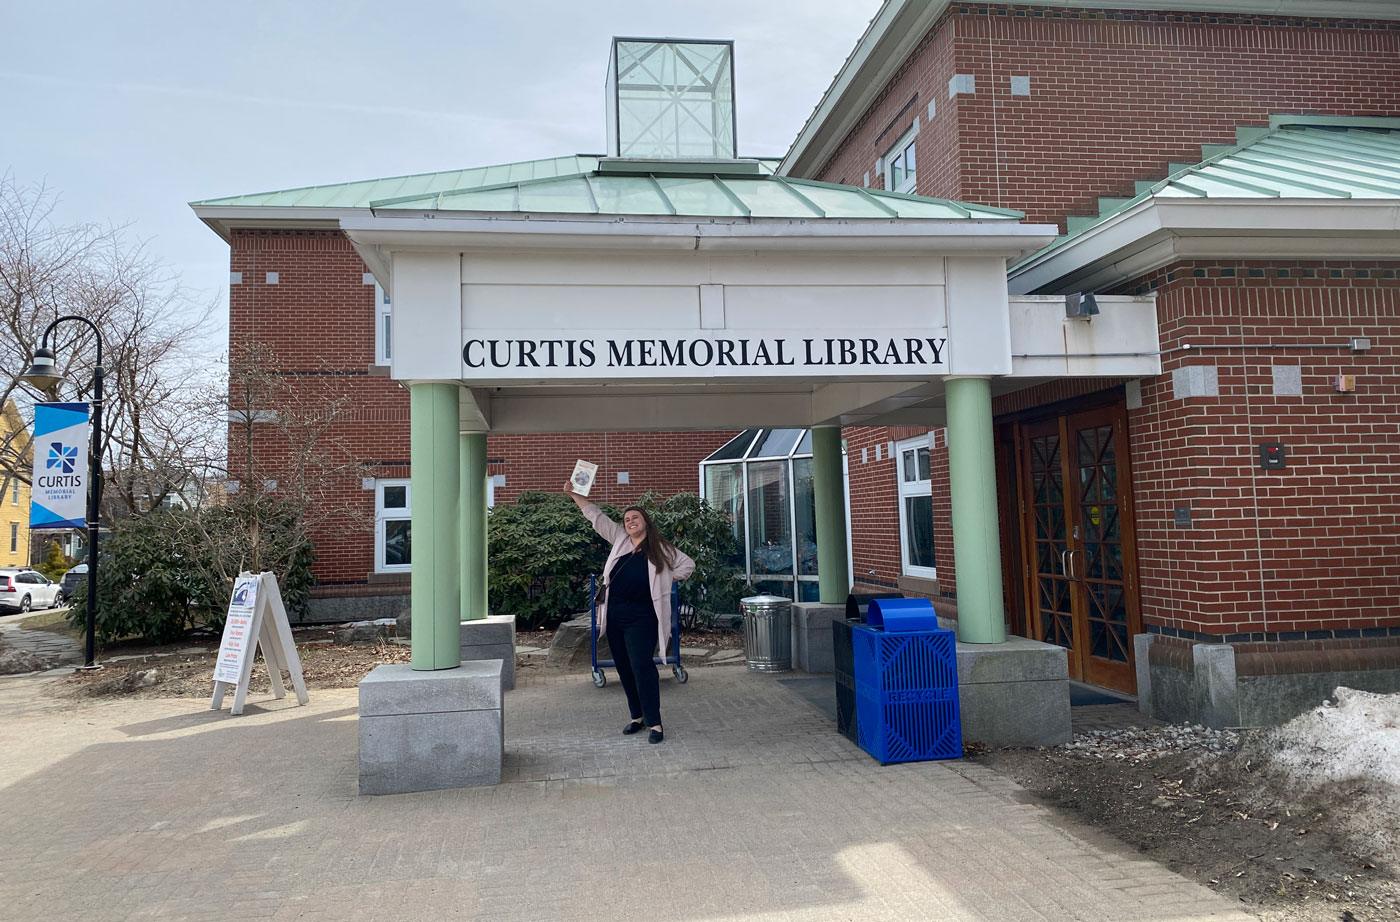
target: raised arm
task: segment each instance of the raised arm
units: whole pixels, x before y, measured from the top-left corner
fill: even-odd
[[[626,535],[626,531],[617,523],[612,520],[596,505],[573,491],[571,484],[567,484],[565,492],[574,502],[583,514],[590,521],[596,533],[613,545]]]

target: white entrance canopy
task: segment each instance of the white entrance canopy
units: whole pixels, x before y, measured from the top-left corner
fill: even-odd
[[[415,670],[456,667],[459,622],[483,618],[486,606],[486,434],[778,427],[811,428],[820,600],[835,604],[848,593],[839,427],[849,425],[947,425],[960,639],[993,644],[1005,638],[992,451],[993,397],[1063,376],[1146,377],[1161,371],[1153,300],[1100,297],[1097,315],[1069,318],[1064,297],[1009,297],[1006,266],[1049,245],[1056,228],[1021,224],[1019,212],[772,175],[772,160],[648,160],[580,157],[195,203],[197,214],[226,237],[237,227],[329,227],[343,231],[391,298],[392,376],[409,387],[415,547],[413,586]]]
[[[1008,298],[1005,266],[1052,241],[1054,228],[1019,224],[1016,213],[762,175],[743,161],[696,163],[605,161],[588,174],[401,200],[338,221],[392,298],[393,377],[406,382],[453,382],[461,385],[461,431],[528,433],[583,431],[943,423],[943,377],[992,377],[994,395],[1065,375],[1132,377],[1158,373],[1155,315],[1151,299],[1103,298],[1092,322],[1065,318],[1064,298]],[[741,213],[671,214],[695,187],[718,187]],[[624,215],[605,208],[619,181],[644,184]],[[503,210],[530,197],[579,209],[546,213]],[[472,212],[470,199],[486,195],[495,212]]]

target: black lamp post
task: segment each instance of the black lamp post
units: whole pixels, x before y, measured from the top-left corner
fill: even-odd
[[[97,340],[97,356],[93,379],[92,418],[93,433],[90,446],[89,471],[89,491],[87,517],[88,545],[88,588],[86,604],[86,641],[84,669],[101,668],[95,664],[95,618],[97,598],[97,579],[99,531],[99,508],[102,486],[102,417],[103,395],[102,338],[99,330],[92,322],[81,316],[70,315],[57,318],[43,333],[40,348],[35,350],[31,366],[20,376],[23,380],[42,391],[49,391],[64,380],[57,368],[54,353],[49,347],[49,337],[57,325],[66,321],[79,321],[91,329]]]

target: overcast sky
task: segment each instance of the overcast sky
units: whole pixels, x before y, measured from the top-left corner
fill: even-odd
[[[781,156],[879,6],[879,0],[650,0],[515,0],[363,2],[359,0],[260,0],[243,3],[137,0],[127,3],[0,0],[0,91],[8,109],[0,135],[0,171],[9,170],[22,185],[42,180],[61,195],[60,220],[129,223],[154,254],[181,273],[187,285],[227,302],[228,246],[192,215],[189,200],[604,150],[604,79],[611,36],[734,38],[740,154]]]

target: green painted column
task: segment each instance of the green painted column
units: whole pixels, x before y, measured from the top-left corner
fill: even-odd
[[[958,612],[958,640],[970,643],[1000,643],[1005,641],[1005,622],[995,475],[990,384],[989,378],[945,378],[947,409],[951,509]]]
[[[461,500],[460,527],[461,621],[484,619],[488,613],[487,588],[487,437],[485,433],[462,433],[460,439]]]
[[[837,604],[845,602],[851,587],[848,579],[846,522],[847,518],[841,448],[841,427],[817,427],[812,429],[813,473],[819,602]]]
[[[461,585],[459,575],[459,502],[461,475],[459,468],[459,417],[457,385],[444,383],[410,384],[410,425],[412,561],[411,582],[411,662],[414,670],[452,669],[460,665]]]

